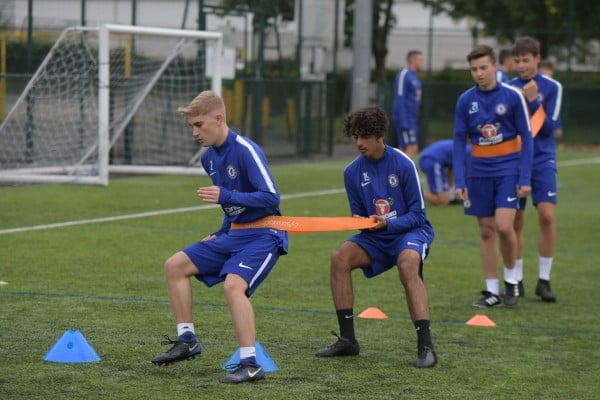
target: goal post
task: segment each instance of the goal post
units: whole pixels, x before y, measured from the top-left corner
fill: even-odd
[[[186,121],[176,111],[177,107],[184,106],[202,90],[210,89],[221,95],[222,79],[221,72],[223,37],[221,32],[198,31],[108,24],[97,28],[69,27],[62,33],[0,126],[0,181],[17,182],[66,182],[107,185],[111,172],[166,174],[199,174],[204,172],[198,161],[201,147],[192,137]]]

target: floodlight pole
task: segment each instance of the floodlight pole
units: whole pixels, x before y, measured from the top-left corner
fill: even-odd
[[[372,0],[362,0],[355,2],[354,18],[355,26],[352,39],[353,49],[352,95],[351,98],[351,110],[366,106],[368,104],[369,94],[372,32],[372,21],[373,5]]]

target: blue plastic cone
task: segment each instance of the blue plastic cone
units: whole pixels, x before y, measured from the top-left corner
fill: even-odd
[[[99,361],[101,359],[98,355],[87,341],[80,331],[67,330],[43,358],[46,361],[68,363],[78,363]]]
[[[256,357],[257,363],[261,365],[265,372],[274,372],[280,370],[276,364],[270,357],[266,351],[262,346],[259,341],[256,341]],[[229,357],[229,359],[222,365],[222,369],[230,371],[234,370],[240,361],[240,353],[239,348]]]

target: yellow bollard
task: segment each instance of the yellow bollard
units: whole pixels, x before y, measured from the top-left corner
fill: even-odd
[[[294,98],[287,98],[287,105],[285,133],[287,138],[292,138],[295,136],[296,122],[296,102]]]
[[[225,109],[229,111],[232,111],[227,113],[227,119],[228,119],[227,123],[231,122],[232,118],[234,118],[235,110],[233,94],[233,90],[231,89],[225,89],[223,92],[223,100],[225,105]]]
[[[232,113],[234,124],[241,125],[241,121],[243,113],[243,98],[244,88],[243,81],[239,80],[235,80],[233,90],[233,113]]]
[[[266,97],[264,97],[262,103],[262,127],[267,129],[270,125],[270,98]]]

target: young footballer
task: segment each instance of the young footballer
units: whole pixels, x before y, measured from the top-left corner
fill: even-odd
[[[456,198],[463,201],[465,214],[477,217],[480,233],[480,251],[485,278],[486,289],[482,291],[483,297],[471,304],[475,307],[485,308],[503,305],[500,296],[498,273],[498,237],[504,266],[504,304],[511,306],[516,305],[519,297],[518,282],[515,272],[515,259],[517,239],[513,223],[520,199],[529,195],[531,188],[532,140],[527,105],[519,90],[507,85],[498,83],[495,77],[495,53],[489,45],[478,45],[467,56],[475,86],[467,90],[459,97],[455,111],[453,160],[456,191]],[[465,145],[467,141],[472,145],[472,154],[468,175],[464,169]]]
[[[202,165],[212,181],[212,185],[200,187],[196,195],[205,202],[220,205],[224,212],[223,223],[219,230],[175,253],[166,262],[164,268],[169,299],[177,326],[178,340],[165,340],[166,344],[172,344],[171,349],[151,360],[155,364],[164,366],[200,355],[201,347],[196,335],[192,312],[192,296],[191,277],[195,278],[209,287],[222,282],[235,333],[240,347],[240,363],[235,370],[221,378],[222,383],[238,383],[265,379],[265,372],[256,359],[256,339],[254,311],[249,298],[272,270],[279,256],[287,253],[288,240],[286,232],[270,228],[230,229],[232,223],[252,222],[267,216],[279,215],[280,196],[263,152],[253,141],[230,130],[226,122],[226,111],[222,98],[211,91],[203,91],[188,105],[177,110],[188,119],[194,137],[202,146],[207,147],[201,158]]]
[[[543,122],[538,132],[534,132],[533,149],[532,191],[531,196],[533,205],[536,206],[539,226],[539,238],[538,243],[539,257],[538,280],[534,293],[544,301],[556,302],[556,297],[550,286],[550,278],[556,241],[555,207],[557,203],[557,172],[555,138],[555,129],[559,120],[562,97],[562,85],[557,81],[538,72],[538,64],[540,60],[540,44],[536,39],[529,37],[520,37],[515,40],[512,48],[513,60],[518,76],[509,83],[522,90],[531,116],[544,111]],[[514,225],[516,230],[518,239],[516,268],[517,278],[522,286],[523,274],[523,259],[524,237],[523,233],[525,205],[526,199],[522,199],[520,208],[517,212]]]
[[[355,336],[354,323],[354,295],[352,287],[352,270],[361,269],[366,278],[371,278],[397,266],[400,280],[405,292],[409,312],[417,333],[417,368],[433,367],[438,362],[431,338],[428,296],[422,277],[423,262],[427,256],[434,237],[434,231],[426,216],[424,200],[417,170],[414,164],[406,154],[384,143],[384,137],[389,127],[387,115],[380,107],[372,106],[353,111],[345,117],[343,128],[345,136],[353,138],[360,155],[349,164],[344,171],[344,182],[352,216],[360,217],[374,217],[378,222],[376,226],[348,238],[331,256],[330,276],[332,295],[340,331],[337,342],[318,350],[315,356],[326,357],[359,355],[360,348]]]

